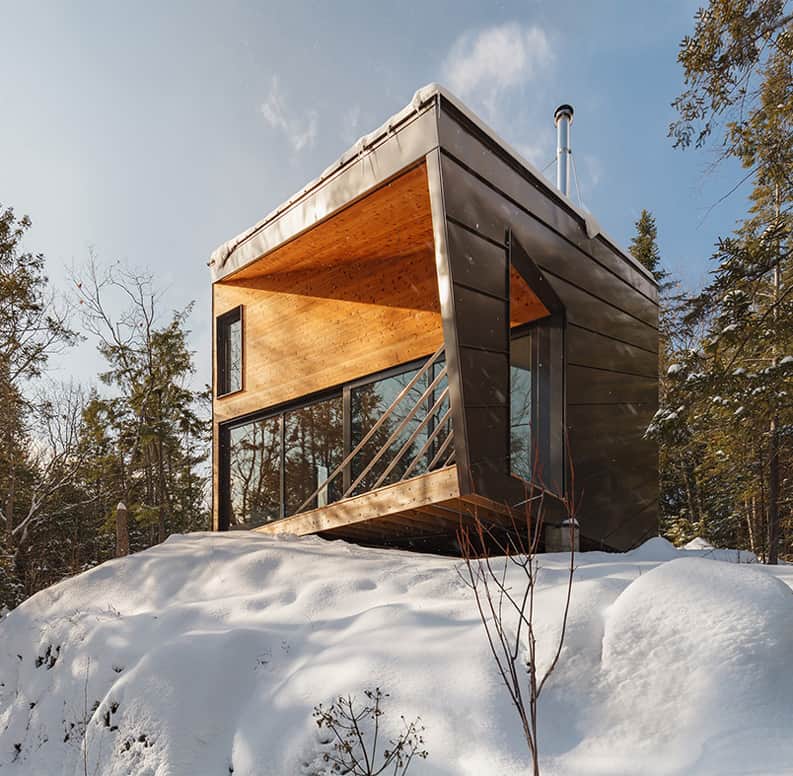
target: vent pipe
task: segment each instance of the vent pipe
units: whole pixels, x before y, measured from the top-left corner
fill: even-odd
[[[570,104],[561,104],[554,113],[554,120],[557,131],[557,187],[566,197],[568,194],[571,150],[570,145],[570,126],[573,120],[574,110]]]

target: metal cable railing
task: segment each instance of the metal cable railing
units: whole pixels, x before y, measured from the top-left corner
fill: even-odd
[[[339,465],[335,467],[298,508],[300,513],[313,504],[321,492],[328,493],[329,485],[347,470],[351,471],[354,463],[359,465],[356,475],[340,498],[349,498],[364,483],[366,492],[383,486],[394,474],[398,482],[417,475],[423,462],[427,471],[452,464],[454,456],[447,367],[443,365],[430,380],[436,365],[440,365],[445,350],[442,346],[422,366],[402,389],[377,420]],[[406,401],[414,390],[421,390],[420,395],[404,413]],[[427,436],[416,453],[411,453],[423,433]],[[403,441],[403,435],[412,421],[416,425]],[[374,439],[378,432],[388,435],[384,442]],[[390,459],[386,457],[397,443],[399,447]],[[365,483],[369,476],[376,478],[372,484]],[[401,463],[405,468],[400,475],[398,470]],[[388,425],[389,421],[396,422],[395,428]],[[379,464],[384,468],[378,473],[376,468]],[[378,445],[375,450],[370,449],[373,443]],[[447,454],[451,446],[451,455]]]

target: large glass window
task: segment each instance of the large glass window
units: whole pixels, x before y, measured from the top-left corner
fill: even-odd
[[[411,412],[444,366],[440,361],[414,384],[352,462],[351,481],[355,483],[382,448],[387,448],[353,490],[354,494],[396,482],[407,476],[412,477],[427,472],[447,434],[450,424],[448,419],[436,434],[432,433],[448,407],[448,398],[444,399],[426,423],[426,416],[432,409],[445,383],[442,379],[427,396],[418,410],[409,418]],[[416,376],[418,369],[412,369],[351,389],[351,444],[353,448],[359,444],[394,401]],[[405,448],[396,464],[392,467],[392,461]],[[433,468],[441,464],[435,460]]]
[[[527,480],[532,479],[532,450],[533,446],[532,433],[532,341],[531,334],[527,332],[517,336],[513,335],[510,348],[510,456],[512,473]]]
[[[297,512],[306,500],[343,460],[343,404],[341,395],[287,412],[284,416],[285,430],[285,514],[289,515]],[[339,499],[342,495],[343,483],[342,477],[338,476],[321,490],[306,508],[321,507]]]
[[[230,528],[252,528],[295,513],[342,461],[344,456],[342,399],[340,395],[266,418],[254,420],[231,428],[228,433],[228,524]],[[343,477],[337,477],[317,494],[305,508],[320,507],[339,499],[342,495]]]
[[[242,390],[242,310],[240,306],[218,317],[217,322],[217,394],[220,396]]]
[[[445,415],[449,407],[448,394],[441,395],[448,381],[441,379],[442,361],[435,364],[407,390],[391,413],[346,467],[326,483],[348,455],[366,436],[396,399],[413,381],[420,368],[415,367],[368,382],[355,384],[332,396],[274,414],[228,427],[223,448],[222,509],[224,523],[230,528],[250,528],[309,509],[322,507],[340,499],[350,487],[350,495],[357,495],[443,466],[452,453],[450,442],[451,420]]]
[[[281,441],[281,417],[273,417],[248,423],[231,429],[229,435],[229,510],[228,523],[230,528],[251,528],[278,519],[281,515],[280,479],[282,450]]]

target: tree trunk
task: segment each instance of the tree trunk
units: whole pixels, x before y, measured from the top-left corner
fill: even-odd
[[[15,504],[16,486],[15,465],[13,459],[13,454],[9,446],[10,457],[9,464],[9,481],[8,490],[5,507],[6,523],[6,527],[9,546],[14,546],[14,537],[13,530],[15,526],[14,518],[15,516]]]
[[[6,530],[9,548],[14,546],[14,539],[13,530],[15,526],[14,518],[15,514],[16,476],[16,466],[14,458],[14,428],[16,424],[16,408],[13,402],[13,398],[10,394],[6,400],[6,406],[10,409],[6,419],[5,440],[4,440],[8,463],[8,483],[5,504]]]
[[[123,557],[129,554],[128,512],[126,505],[122,501],[117,505],[116,516],[116,557]]]
[[[158,449],[157,453],[158,463],[158,488],[159,492],[158,505],[158,513],[159,543],[164,542],[166,537],[166,515],[168,502],[163,455],[163,446],[161,432],[158,433]]]
[[[754,535],[755,505],[754,495],[751,500],[751,507],[748,499],[744,498],[744,509],[746,517],[747,530],[750,549],[753,554],[756,554],[755,540]]]
[[[694,497],[692,479],[693,479],[690,464],[686,461],[683,465],[683,475],[685,486],[687,503],[689,511],[689,518],[692,525],[698,524],[700,521],[696,501]]]
[[[771,419],[769,430],[768,490],[768,564],[773,565],[778,564],[779,521],[779,464],[778,433],[778,419],[775,414]]]

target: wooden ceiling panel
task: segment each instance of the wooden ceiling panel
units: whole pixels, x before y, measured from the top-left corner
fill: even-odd
[[[312,270],[348,263],[396,258],[419,252],[434,251],[434,243],[426,166],[422,164],[408,171],[290,241],[278,247],[223,280],[238,281],[289,271]]]
[[[551,314],[514,266],[510,267],[510,325],[513,327],[546,317]]]

